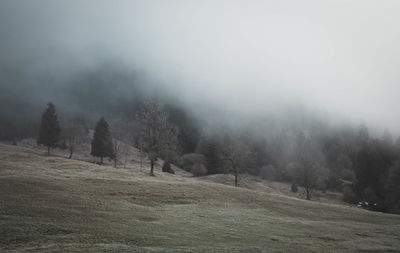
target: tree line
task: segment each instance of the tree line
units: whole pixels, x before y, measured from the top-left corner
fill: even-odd
[[[115,124],[116,134],[124,141],[129,141],[147,156],[150,163],[150,174],[154,175],[154,163],[159,156],[166,161],[165,168],[169,168],[169,163],[173,163],[199,176],[210,174],[230,173],[234,175],[234,186],[240,186],[240,175],[246,173],[266,179],[291,183],[293,192],[298,190],[298,185],[304,190],[305,199],[311,199],[314,190],[327,191],[338,191],[343,193],[343,200],[352,203],[360,203],[367,208],[387,212],[400,212],[400,140],[394,141],[388,132],[379,138],[370,136],[367,126],[327,129],[316,124],[300,129],[279,129],[273,134],[267,135],[253,134],[249,129],[233,130],[222,128],[205,133],[200,130],[200,124],[188,116],[183,110],[153,102],[146,102],[139,106],[133,119],[126,124]],[[91,155],[100,158],[100,164],[106,156],[117,163],[119,150],[118,141],[112,137],[109,125],[103,117],[97,122],[92,140]],[[48,152],[59,144],[62,136],[54,105],[50,102],[43,115],[39,133],[38,144],[42,144],[48,148]],[[68,126],[64,139],[72,157],[74,144],[81,138],[78,130]]]
[[[140,128],[136,128],[137,132],[135,142],[142,152],[146,153],[151,165],[149,174],[154,175],[154,163],[158,157],[167,157],[167,154],[172,152],[176,149],[178,129],[168,121],[168,115],[161,104],[148,102],[142,104],[137,116]],[[58,147],[69,148],[69,158],[72,158],[75,147],[88,131],[83,131],[82,125],[77,122],[69,122],[64,136],[61,135],[61,129],[54,103],[50,102],[42,115],[37,142],[38,145],[44,145],[47,149],[47,154],[50,155],[50,149]],[[91,142],[91,155],[100,159],[99,163],[103,165],[103,159],[108,158],[114,160],[114,166],[116,166],[120,153],[121,142],[113,137],[108,122],[102,116],[96,124]]]

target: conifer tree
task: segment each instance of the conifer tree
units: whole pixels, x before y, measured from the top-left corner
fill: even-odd
[[[58,143],[60,135],[61,130],[57,116],[55,108],[55,105],[51,102],[50,101],[47,105],[47,109],[45,111],[42,116],[41,122],[38,139],[37,140],[37,144],[46,146],[48,150],[47,149],[48,156],[50,153],[50,149],[56,147]]]
[[[101,161],[102,164],[103,162],[103,157],[106,157],[113,158],[114,153],[111,133],[110,133],[108,124],[105,120],[104,117],[101,117],[96,126],[93,138],[91,145],[92,146],[91,155],[96,157],[100,157]]]

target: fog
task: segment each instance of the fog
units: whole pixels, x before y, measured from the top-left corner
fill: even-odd
[[[50,100],[74,107],[74,94],[87,98],[96,95],[96,83],[109,87],[109,91],[114,94],[110,99],[128,100],[136,96],[147,96],[155,93],[181,104],[202,116],[216,110],[225,115],[239,115],[248,119],[263,117],[300,107],[335,120],[351,121],[355,124],[365,123],[370,126],[382,129],[387,128],[398,135],[400,127],[400,84],[400,56],[399,1],[234,1],[43,1],[1,0],[0,5],[0,79],[2,112],[9,111],[6,102],[13,100],[25,100],[41,108]],[[92,90],[81,91],[79,87],[90,79]],[[138,86],[141,90],[140,94],[134,94]],[[106,107],[113,101],[104,101]]]

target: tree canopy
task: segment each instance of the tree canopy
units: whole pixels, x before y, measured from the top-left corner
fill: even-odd
[[[57,146],[59,139],[61,131],[58,118],[56,113],[55,106],[52,102],[49,102],[45,111],[42,115],[38,139],[37,138],[37,142],[40,146],[42,144],[48,148],[48,154],[50,154],[50,148],[53,148]]]
[[[113,148],[112,137],[109,128],[109,126],[104,117],[101,117],[96,126],[95,129],[92,142],[91,145],[92,148],[91,153],[92,156],[99,157],[101,158],[101,164],[103,161],[103,157],[106,157],[113,158],[114,153]]]

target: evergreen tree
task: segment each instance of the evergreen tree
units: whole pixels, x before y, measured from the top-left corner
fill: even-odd
[[[110,133],[108,124],[105,120],[104,117],[101,117],[96,126],[93,138],[91,145],[92,145],[91,155],[96,157],[100,157],[101,161],[102,164],[103,162],[103,157],[106,157],[113,158],[114,153],[111,133]]]
[[[57,116],[55,108],[55,105],[51,102],[50,101],[47,105],[47,109],[45,111],[42,116],[41,122],[38,139],[37,138],[37,143],[46,146],[48,150],[48,154],[50,154],[50,148],[53,148],[57,146],[59,139],[61,130]]]

